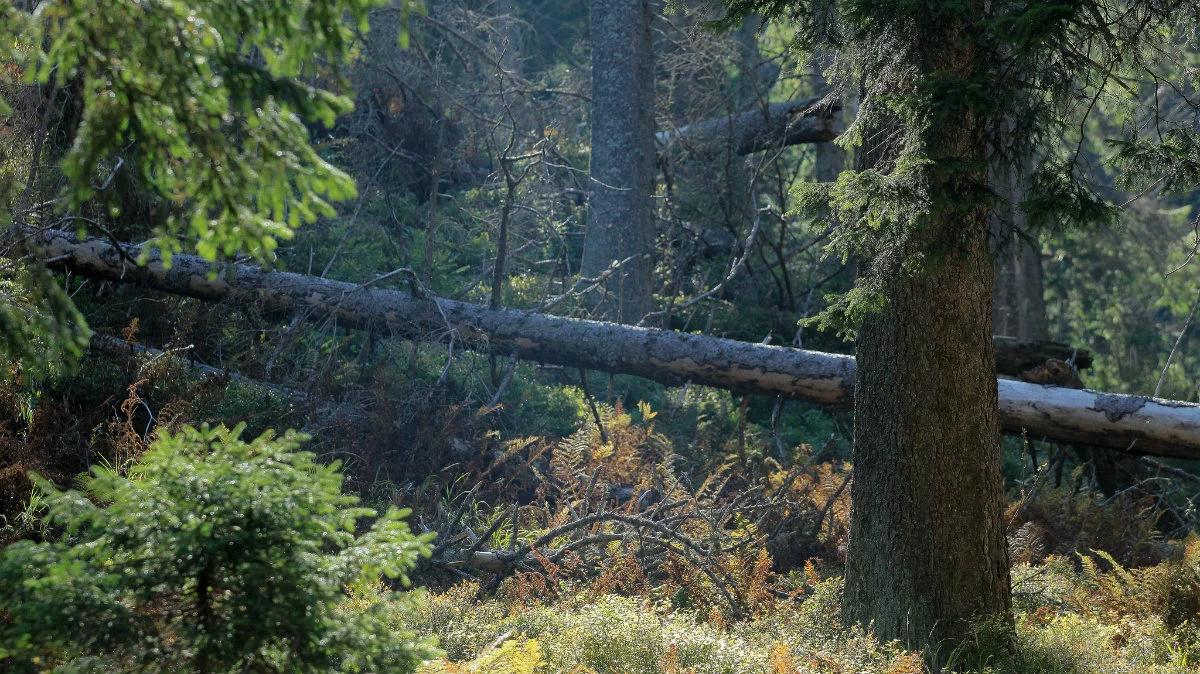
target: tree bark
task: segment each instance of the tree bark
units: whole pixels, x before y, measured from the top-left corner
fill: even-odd
[[[834,182],[846,166],[846,151],[830,141],[816,144],[814,162],[814,179],[819,182]],[[814,86],[817,91],[822,91],[828,89],[828,82],[825,77],[823,59],[819,56],[815,56],[809,60],[813,73]],[[839,110],[833,114],[839,116],[843,113]],[[830,117],[828,121],[832,122],[836,117]]]
[[[677,144],[684,144],[694,153],[710,152],[719,153],[729,146],[739,156],[802,143],[823,143],[833,140],[840,132],[835,127],[833,116],[837,109],[818,105],[822,99],[815,98],[766,105],[731,116],[709,119],[687,125],[675,130],[659,132],[656,136],[660,146],[668,149]]]
[[[655,232],[654,200],[656,150],[654,140],[654,63],[651,28],[653,13],[650,0],[592,0],[591,9],[592,82],[591,135],[591,199],[581,267],[583,277],[597,277],[614,263],[622,263],[609,285],[615,304],[599,296],[594,300],[601,315],[626,323],[636,323],[653,309],[653,252]]]
[[[867,626],[881,639],[941,654],[965,637],[972,623],[981,619],[1011,620],[1011,585],[1003,507],[1003,480],[1000,467],[1000,413],[992,337],[993,264],[988,252],[988,211],[976,204],[959,205],[950,195],[970,195],[972,185],[986,184],[986,174],[962,166],[985,166],[986,144],[977,119],[964,107],[921,134],[927,154],[951,167],[944,173],[930,173],[934,197],[923,219],[887,240],[888,252],[868,261],[868,272],[882,282],[887,306],[867,316],[858,337],[850,537],[845,578],[844,610],[848,620]],[[969,82],[981,66],[981,58],[967,37],[967,25],[940,26],[944,34],[918,36],[924,50],[914,67],[931,77],[954,76]],[[877,165],[859,165],[886,171],[895,157],[864,151],[883,160]]]
[[[898,639],[913,648],[959,638],[971,619],[1010,612],[1008,559],[1002,515],[998,404],[990,316],[992,265],[986,251],[985,221],[978,216],[974,222],[940,223],[942,227],[969,227],[957,249],[942,257],[936,269],[913,276],[900,269],[888,274],[889,305],[868,319],[858,339],[851,526],[845,605],[851,619],[872,626],[882,640]]]
[[[1041,253],[1036,240],[1029,240],[1028,218],[1021,204],[1027,198],[1030,161],[1026,158],[1014,162],[1005,162],[993,170],[993,184],[999,203],[992,217],[992,233],[996,246],[996,280],[993,307],[994,333],[1029,341],[1045,340],[1049,338],[1048,322],[1044,294],[1044,280]]]
[[[191,255],[175,255],[168,270],[154,258],[143,268],[128,263],[141,252],[130,246],[123,252],[102,239],[78,241],[74,234],[55,229],[28,233],[26,249],[52,267],[86,277],[132,284],[176,295],[250,306],[285,317],[303,315],[317,321],[334,316],[342,327],[389,330],[396,336],[429,340],[443,339],[452,332],[470,349],[511,353],[528,360],[644,377],[669,385],[688,382],[746,393],[780,396],[845,409],[852,405],[855,362],[853,357],[669,331],[558,317],[522,310],[491,310],[478,305],[333,280],[242,265],[215,266]],[[1004,431],[1065,442],[1090,444],[1136,453],[1200,459],[1200,405],[1003,380],[999,381],[1001,422]],[[913,371],[919,391],[929,388],[929,379]]]

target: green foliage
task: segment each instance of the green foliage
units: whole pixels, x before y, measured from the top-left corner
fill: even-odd
[[[1090,553],[1073,560],[1054,556],[1037,566],[1022,564],[1013,568],[1014,598],[1018,613],[1017,648],[1001,654],[985,645],[994,639],[983,625],[975,642],[986,647],[960,650],[960,663],[970,671],[1029,673],[1051,672],[1068,674],[1088,672],[1151,673],[1191,672],[1200,661],[1200,635],[1196,622],[1200,605],[1200,548],[1194,534],[1166,560],[1156,566],[1125,568],[1105,553]]]
[[[50,368],[60,364],[69,366],[79,358],[88,344],[91,334],[86,320],[76,307],[67,293],[44,268],[25,267],[6,277],[0,276],[0,353],[16,356],[34,375],[45,375]]]
[[[1046,299],[1051,334],[1065,342],[1090,346],[1097,358],[1087,375],[1087,385],[1098,389],[1143,394],[1153,394],[1170,356],[1160,396],[1173,399],[1196,400],[1200,392],[1195,374],[1200,366],[1200,352],[1196,348],[1197,329],[1195,317],[1177,350],[1175,346],[1200,291],[1187,260],[1199,242],[1186,208],[1164,213],[1136,204],[1124,211],[1118,226],[1057,231],[1045,238]],[[1131,238],[1141,242],[1130,246]]]
[[[851,671],[867,674],[920,674],[919,660],[891,645],[883,645],[858,630],[846,629],[838,623],[841,581],[835,578],[817,586],[804,604],[786,606],[758,620],[728,626],[687,610],[671,610],[668,606],[637,598],[604,595],[592,601],[571,600],[555,605],[507,608],[495,601],[476,602],[472,585],[461,586],[442,595],[427,595],[408,616],[406,625],[419,633],[437,635],[451,662],[472,661],[465,671],[489,671],[469,668],[489,659],[510,656],[519,645],[529,649],[527,640],[535,640],[542,672],[586,671],[643,674],[694,672],[698,674]],[[460,671],[445,663],[425,671]]]
[[[1031,227],[1042,230],[1055,226],[1067,226],[1082,227],[1112,225],[1117,221],[1118,211],[1116,206],[1105,201],[1090,185],[1081,182],[1073,175],[1070,165],[1048,163],[1036,169],[1030,179],[1030,196],[1019,205],[1027,213]]]
[[[472,583],[458,585],[444,593],[423,595],[399,624],[420,634],[435,636],[446,651],[446,660],[427,663],[422,672],[619,672],[664,674],[724,672],[786,674],[841,672],[923,674],[929,671],[923,654],[904,651],[895,644],[882,644],[861,630],[839,624],[842,579],[836,577],[819,583],[802,602],[784,605],[762,617],[730,625],[645,599],[604,595],[589,601],[576,597],[550,604],[526,606],[476,600],[478,586]],[[1046,591],[1019,602],[1015,634],[1011,624],[984,622],[976,625],[963,643],[947,654],[945,671],[966,674],[1183,674],[1194,671],[1200,656],[1200,634],[1191,622],[1172,627],[1152,613],[1114,615],[1091,611],[1085,598],[1097,582],[1122,587],[1124,571],[1080,571],[1057,557],[1044,566],[1016,568],[1018,597],[1038,584]],[[1165,576],[1163,572],[1148,570],[1138,577]],[[1120,592],[1106,605],[1121,606]]]
[[[1080,557],[1082,588],[1075,602],[1080,611],[1103,617],[1109,615],[1131,616],[1144,619],[1160,619],[1169,627],[1175,628],[1200,618],[1200,536],[1193,532],[1179,545],[1173,556],[1158,565],[1140,568],[1126,568],[1103,549]]]
[[[864,93],[855,122],[845,135],[845,143],[868,143],[868,170],[844,173],[832,188],[801,187],[801,211],[832,215],[839,224],[830,251],[839,256],[853,255],[864,264],[856,291],[835,300],[814,322],[850,335],[863,316],[878,311],[886,294],[877,277],[909,267],[912,257],[924,255],[922,272],[930,273],[940,251],[954,245],[954,233],[943,231],[935,239],[913,237],[931,224],[980,220],[960,217],[994,206],[998,196],[988,188],[988,170],[1037,158],[1030,191],[1023,204],[1033,226],[1111,224],[1117,211],[1085,149],[1101,143],[1089,139],[1099,109],[1123,112],[1126,120],[1111,156],[1123,184],[1141,189],[1152,186],[1178,191],[1197,186],[1196,135],[1191,114],[1163,114],[1154,95],[1149,97],[1128,83],[1150,75],[1154,86],[1186,88],[1196,69],[1181,56],[1200,16],[1191,2],[971,2],[964,0],[725,0],[730,12],[715,26],[728,29],[751,14],[790,21],[798,48],[809,53],[834,55],[827,71],[836,94],[861,86]]]
[[[429,663],[418,671],[422,674],[488,674],[494,672],[503,672],[507,674],[534,674],[547,671],[547,664],[544,659],[540,645],[537,640],[531,639],[518,640],[509,639],[469,663],[461,664],[445,661]]]
[[[196,239],[196,249],[209,260],[244,250],[266,260],[280,238],[289,238],[297,225],[334,212],[328,202],[353,195],[352,179],[320,159],[308,143],[304,122],[321,122],[328,126],[351,107],[348,98],[295,80],[314,54],[339,62],[349,50],[355,25],[365,30],[368,11],[381,3],[376,0],[317,0],[289,3],[162,2],[47,3],[38,10],[28,42],[46,47],[27,56],[29,80],[63,86],[79,80],[83,113],[76,139],[62,163],[73,207],[86,203],[120,162],[131,162],[143,184],[179,210],[154,241],[167,255],[179,249],[175,236],[185,232]]]
[[[369,11],[387,4],[384,0],[306,0],[285,3],[159,0],[133,3],[116,0],[83,3],[67,0],[40,3],[32,14],[21,10],[10,0],[0,0],[0,62],[22,66],[27,82],[77,90],[80,119],[61,167],[67,181],[65,205],[73,214],[85,205],[100,206],[111,217],[121,216],[120,196],[108,188],[119,171],[130,171],[142,186],[166,204],[169,215],[156,228],[142,258],[159,249],[167,264],[186,238],[208,260],[246,251],[259,261],[270,261],[279,241],[291,238],[295,227],[335,213],[332,203],[356,193],[352,178],[321,158],[308,141],[308,125],[330,125],[353,106],[334,70],[350,57],[357,31],[366,31]],[[65,295],[42,280],[30,287],[42,302],[36,310],[49,319],[23,327],[9,302],[0,307],[0,321],[5,329],[1,347],[28,358],[32,353],[31,341],[61,342],[52,348],[74,357],[87,336],[86,326]],[[299,79],[315,61],[323,63],[316,87]],[[399,6],[404,16],[424,6],[415,0],[406,0]],[[12,221],[7,204],[0,207],[0,222]],[[0,100],[0,114],[10,109]]]
[[[1115,161],[1128,169],[1122,177],[1123,186],[1139,191],[1157,188],[1168,194],[1190,191],[1200,184],[1200,135],[1190,128],[1167,128],[1152,140],[1137,138],[1131,140],[1119,139],[1110,140],[1110,145],[1116,150]]]
[[[702,615],[634,597],[601,596],[592,601],[570,600],[550,606],[505,607],[497,601],[474,602],[472,585],[464,585],[439,595],[427,595],[408,616],[408,626],[417,632],[435,634],[450,660],[423,672],[458,672],[451,663],[468,661],[467,672],[473,672],[472,664],[500,656],[534,639],[542,672],[619,672],[633,674],[727,673],[784,674],[819,672],[859,672],[865,674],[922,674],[919,658],[839,624],[841,579],[835,578],[816,586],[806,602],[783,607],[759,619],[726,625]]]
[[[428,549],[429,535],[414,536],[402,519],[406,513],[392,509],[356,536],[358,520],[377,514],[341,492],[342,478],[337,465],[321,465],[309,453],[297,451],[303,436],[290,432],[278,438],[268,433],[248,442],[237,439],[242,429],[203,428],[162,435],[127,475],[99,466],[79,481],[83,491],[60,491],[36,476],[48,524],[61,532],[53,541],[15,543],[0,555],[0,601],[10,617],[0,628],[0,656],[16,671],[37,671],[46,663],[61,663],[55,671],[213,671],[411,671],[427,650],[408,635],[392,631],[387,622],[404,599],[389,595],[355,611],[343,588],[369,589],[383,574],[406,584],[405,574]]]

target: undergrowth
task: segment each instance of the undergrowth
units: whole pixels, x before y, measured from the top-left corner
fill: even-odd
[[[393,631],[434,639],[444,655],[423,665],[423,672],[660,672],[666,674],[718,672],[912,674],[929,671],[925,657],[839,624],[839,575],[848,538],[851,467],[842,420],[793,403],[779,409],[702,387],[628,389],[621,378],[575,376],[523,365],[493,405],[490,383],[468,373],[484,364],[462,358],[447,366],[446,352],[384,339],[364,361],[381,363],[369,376],[333,370],[303,389],[309,402],[296,405],[275,388],[192,374],[180,353],[170,357],[88,358],[75,373],[37,387],[15,369],[0,381],[0,405],[13,412],[0,433],[0,543],[46,537],[26,474],[33,469],[64,485],[91,462],[122,471],[140,459],[159,434],[196,421],[248,423],[250,428],[293,419],[313,433],[312,450],[323,459],[345,458],[349,486],[373,506],[411,505],[417,522],[448,545],[417,571],[427,589],[389,617]],[[1026,469],[1021,451],[1008,449],[1010,553],[1014,564],[1015,638],[1001,626],[980,625],[969,642],[942,656],[951,671],[1003,674],[1180,673],[1200,670],[1200,539],[1171,540],[1160,528],[1163,499],[1150,479],[1114,496],[1098,493],[1083,467]],[[497,574],[456,566],[455,548],[503,552],[531,546],[528,557]],[[688,557],[646,537],[648,521],[672,524],[706,554]],[[388,590],[362,588],[344,610],[375,607]],[[585,528],[566,530],[590,512],[597,518]],[[1180,522],[1194,529],[1189,509],[1180,509]],[[600,514],[625,516],[626,522],[605,520]]]
[[[445,657],[425,664],[426,674],[478,672],[618,672],[631,674],[734,673],[792,674],[809,673],[914,674],[930,671],[923,654],[908,652],[893,644],[881,644],[860,630],[839,623],[841,579],[836,577],[820,581],[803,601],[780,603],[770,612],[750,620],[728,623],[720,615],[675,608],[652,595],[630,596],[567,597],[550,604],[529,604],[498,599],[477,600],[477,585],[467,582],[443,592],[422,595],[411,612],[396,619],[399,627],[436,639]],[[1200,538],[1192,536],[1170,561],[1133,571],[1116,565],[1108,572],[1093,564],[1075,565],[1065,558],[1051,558],[1044,564],[1016,569],[1018,593],[1015,639],[996,625],[980,625],[969,641],[947,655],[946,671],[998,674],[1184,674],[1200,667],[1200,632],[1194,603],[1200,594]]]

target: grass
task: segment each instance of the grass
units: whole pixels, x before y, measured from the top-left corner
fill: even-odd
[[[503,591],[488,600],[477,600],[478,584],[467,582],[443,592],[420,595],[410,613],[397,617],[398,626],[434,640],[445,653],[442,659],[424,664],[422,672],[583,672],[637,674],[797,674],[804,673],[913,674],[930,671],[924,654],[906,651],[896,644],[882,644],[861,630],[839,623],[841,579],[836,577],[817,583],[803,600],[781,602],[752,620],[730,623],[715,613],[703,614],[679,607],[652,591],[642,596],[593,595],[583,592],[549,603],[507,600]],[[1131,571],[1116,565],[1051,557],[1036,566],[1022,565],[1014,569],[1017,605],[1015,635],[992,624],[980,624],[968,641],[946,655],[945,671],[996,674],[1190,674],[1200,671],[1200,615],[1181,611],[1200,595],[1200,538],[1193,536],[1172,558],[1159,565]]]

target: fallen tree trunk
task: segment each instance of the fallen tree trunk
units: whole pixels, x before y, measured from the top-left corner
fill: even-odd
[[[145,268],[128,263],[140,253],[135,247],[122,251],[110,243],[94,239],[81,242],[68,232],[46,230],[29,234],[25,248],[52,267],[95,278],[139,284],[152,289],[205,300],[256,304],[264,310],[326,318],[332,315],[343,326],[370,329],[386,329],[399,336],[420,339],[453,339],[469,348],[513,355],[527,360],[644,377],[669,385],[688,382],[740,392],[786,397],[844,409],[851,405],[855,360],[849,356],[750,343],[678,332],[559,317],[521,310],[494,310],[468,303],[285,272],[275,272],[248,265],[214,266],[194,256],[175,255],[169,270],[153,259]],[[1000,380],[999,385],[1001,421],[1005,431],[1070,443],[1081,443],[1137,453],[1200,459],[1200,405],[1135,396]]]
[[[250,378],[239,373],[214,367],[186,357],[182,352],[191,349],[190,345],[182,349],[166,351],[135,342],[130,342],[113,336],[94,334],[90,341],[90,350],[118,358],[144,357],[151,361],[161,358],[168,358],[180,363],[186,368],[195,372],[204,377],[230,380],[256,387],[266,388],[296,403],[303,403],[307,398],[307,394],[303,391],[284,387]]]
[[[662,150],[669,150],[679,145],[692,151],[708,154],[718,153],[728,147],[737,155],[744,155],[797,144],[827,142],[832,141],[841,132],[834,128],[833,114],[839,108],[820,105],[821,98],[775,103],[733,115],[705,120],[671,130],[661,131],[656,136]]]
[[[1004,375],[1018,376],[1052,359],[1067,362],[1072,362],[1077,370],[1083,370],[1092,367],[1093,357],[1090,351],[1074,347],[1070,345],[1051,341],[1025,341],[1006,336],[994,336],[993,341],[996,354],[997,371]]]

